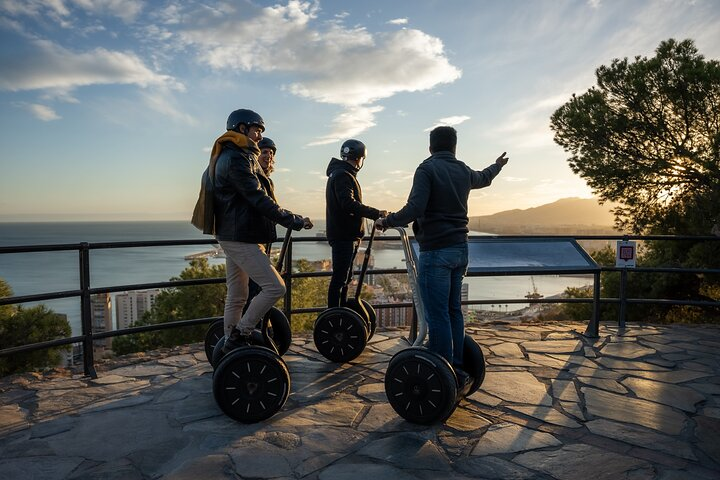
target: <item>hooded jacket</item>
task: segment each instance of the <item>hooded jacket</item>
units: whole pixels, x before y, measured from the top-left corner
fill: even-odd
[[[302,229],[304,223],[302,217],[282,208],[276,203],[272,183],[265,175],[257,160],[259,152],[256,144],[244,135],[233,131],[228,131],[216,141],[210,163],[214,181],[213,199],[214,203],[216,239],[261,244],[271,243],[277,240],[275,224],[278,223],[287,228],[298,230]]]
[[[494,178],[499,174],[501,167],[495,163],[481,171],[475,171],[459,160],[449,151],[440,151],[435,153],[420,164],[415,172],[412,187],[406,205],[397,212],[387,216],[386,225],[390,227],[403,226],[414,220],[413,230],[421,251],[435,250],[466,242],[468,235],[468,199],[470,190],[489,186]]]
[[[357,169],[350,163],[336,158],[332,158],[327,168],[326,201],[326,233],[328,241],[343,240],[360,240],[365,234],[363,218],[377,219],[381,215],[379,210],[362,204],[362,192],[356,177]]]

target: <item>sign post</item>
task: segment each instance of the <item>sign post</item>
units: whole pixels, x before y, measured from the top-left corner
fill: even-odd
[[[620,273],[620,301],[619,324],[619,328],[625,328],[626,306],[626,296],[627,268],[636,268],[637,246],[635,241],[622,240],[617,242],[616,251],[616,266],[622,269]]]

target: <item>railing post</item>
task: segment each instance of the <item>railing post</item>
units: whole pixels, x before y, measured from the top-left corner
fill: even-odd
[[[620,273],[620,290],[619,295],[620,299],[619,320],[619,328],[625,328],[626,324],[626,307],[627,303],[626,299],[627,295],[626,291],[627,279],[627,269],[623,268]]]
[[[590,322],[585,332],[585,336],[592,338],[599,338],[600,305],[600,272],[594,273],[593,298],[593,309]]]
[[[293,246],[292,238],[290,238],[286,251],[285,267],[285,271],[282,273],[286,288],[284,300],[284,313],[291,326],[292,294],[292,244]]]
[[[94,366],[94,353],[93,348],[91,308],[90,290],[90,275],[89,244],[83,241],[80,245],[79,265],[80,270],[81,304],[81,325],[83,340],[83,356],[84,372],[86,376],[93,378],[97,378],[97,374]]]

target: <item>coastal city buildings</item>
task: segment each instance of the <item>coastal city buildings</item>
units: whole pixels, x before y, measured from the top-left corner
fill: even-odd
[[[109,293],[93,294],[90,299],[91,307],[91,318],[93,333],[99,333],[113,330],[112,313],[112,299]],[[96,340],[93,343],[94,357],[101,358],[107,354],[111,354],[112,342],[112,338]]]
[[[158,289],[150,289],[152,290],[134,291],[117,294],[115,298],[116,302],[116,321],[118,329],[124,329],[129,327],[135,323],[143,317],[144,313],[151,309],[160,290]]]

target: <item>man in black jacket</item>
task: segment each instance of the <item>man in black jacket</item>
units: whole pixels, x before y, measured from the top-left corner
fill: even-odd
[[[455,128],[441,125],[430,132],[430,157],[423,161],[416,170],[411,191],[406,204],[401,210],[376,221],[376,226],[381,229],[413,223],[413,230],[420,249],[418,268],[418,285],[428,326],[428,348],[446,358],[457,370],[463,365],[464,323],[461,307],[461,293],[462,283],[468,264],[468,199],[470,190],[489,186],[508,161],[504,151],[493,164],[481,171],[473,170],[455,157],[457,138]]]
[[[281,208],[276,202],[272,185],[258,162],[259,149],[257,143],[261,141],[265,121],[253,110],[239,109],[230,114],[227,121],[227,132],[215,141],[211,155],[210,168],[214,182],[213,198],[215,217],[215,234],[226,255],[226,281],[228,289],[224,313],[225,331],[227,337],[223,353],[248,343],[251,332],[271,307],[285,292],[284,282],[265,253],[265,245],[277,240],[275,224],[296,230],[313,227],[311,220]],[[262,289],[250,304],[244,314],[242,312],[248,297],[248,284],[251,277]]]
[[[364,235],[364,218],[376,219],[388,213],[362,204],[362,192],[356,177],[367,155],[367,150],[364,144],[357,140],[352,139],[344,142],[341,148],[341,159],[332,158],[327,168],[326,201],[326,233],[332,252],[332,273],[328,293],[328,307],[337,307],[346,305],[348,287],[352,278],[352,266],[361,240]]]

